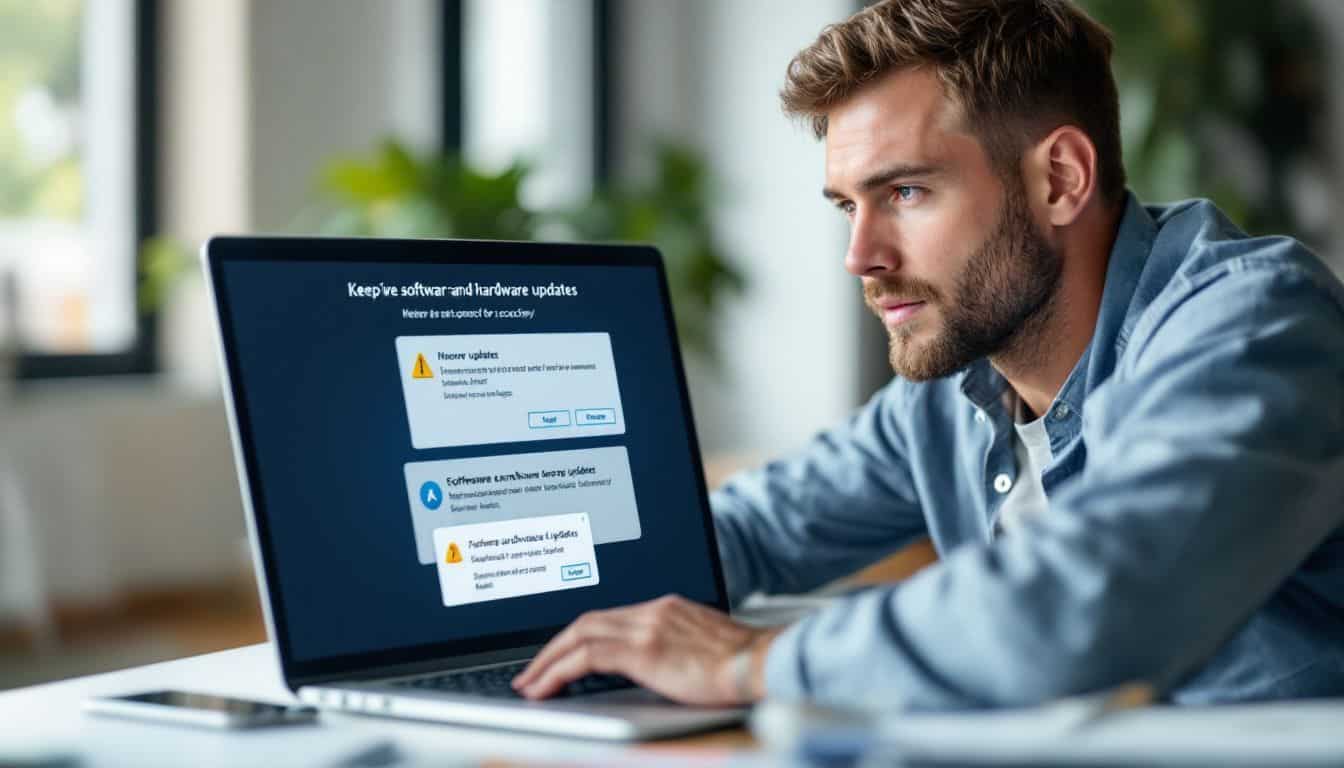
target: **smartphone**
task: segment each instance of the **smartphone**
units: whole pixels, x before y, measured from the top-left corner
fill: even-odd
[[[225,729],[239,729],[275,725],[311,722],[316,718],[317,711],[314,707],[285,705],[206,694],[167,690],[160,690],[120,696],[93,698],[85,701],[84,710],[91,713]]]

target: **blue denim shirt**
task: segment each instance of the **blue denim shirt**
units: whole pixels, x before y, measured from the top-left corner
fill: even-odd
[[[852,595],[790,627],[772,644],[765,666],[771,696],[806,697],[838,705],[934,709],[1024,704],[1138,680],[1153,682],[1179,704],[1344,694],[1344,494],[1330,481],[1344,471],[1344,288],[1306,248],[1287,237],[1247,238],[1205,200],[1145,208],[1130,195],[1113,245],[1094,336],[1044,417],[1053,457],[1041,477],[1050,508],[1011,535],[992,534],[1005,492],[1017,479],[1005,380],[983,359],[951,377],[919,384],[896,378],[842,425],[817,436],[800,454],[738,477],[711,497],[730,596],[735,602],[754,590],[785,594],[811,589],[883,557],[914,537],[930,535],[941,561],[905,582]]]

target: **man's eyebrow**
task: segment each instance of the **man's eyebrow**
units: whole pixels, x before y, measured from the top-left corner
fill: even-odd
[[[877,172],[863,179],[858,185],[860,192],[865,192],[882,187],[898,179],[915,178],[925,178],[939,174],[943,169],[942,165],[928,164],[901,164]],[[834,189],[827,187],[822,190],[823,197],[829,200],[844,199],[845,195]]]

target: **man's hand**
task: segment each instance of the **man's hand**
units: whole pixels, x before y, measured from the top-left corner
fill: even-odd
[[[585,613],[552,639],[513,682],[514,688],[529,699],[541,699],[555,694],[570,682],[591,673],[620,674],[671,699],[693,705],[737,705],[760,699],[764,694],[764,656],[770,642],[779,630],[762,630],[739,624],[720,611],[671,595],[629,607]],[[740,652],[750,650],[744,677],[733,661]]]

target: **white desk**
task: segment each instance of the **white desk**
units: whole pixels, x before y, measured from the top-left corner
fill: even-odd
[[[232,650],[0,693],[0,758],[34,751],[75,753],[81,757],[80,766],[332,766],[383,743],[391,743],[404,758],[394,766],[474,764],[482,758],[532,759],[587,764],[727,764],[728,751],[720,749],[643,748],[324,712],[316,724],[229,732],[94,716],[81,712],[81,702],[91,695],[124,693],[161,688],[174,688],[278,701],[295,701],[283,687],[276,658],[268,645],[260,644]],[[744,762],[756,762],[743,754]]]

